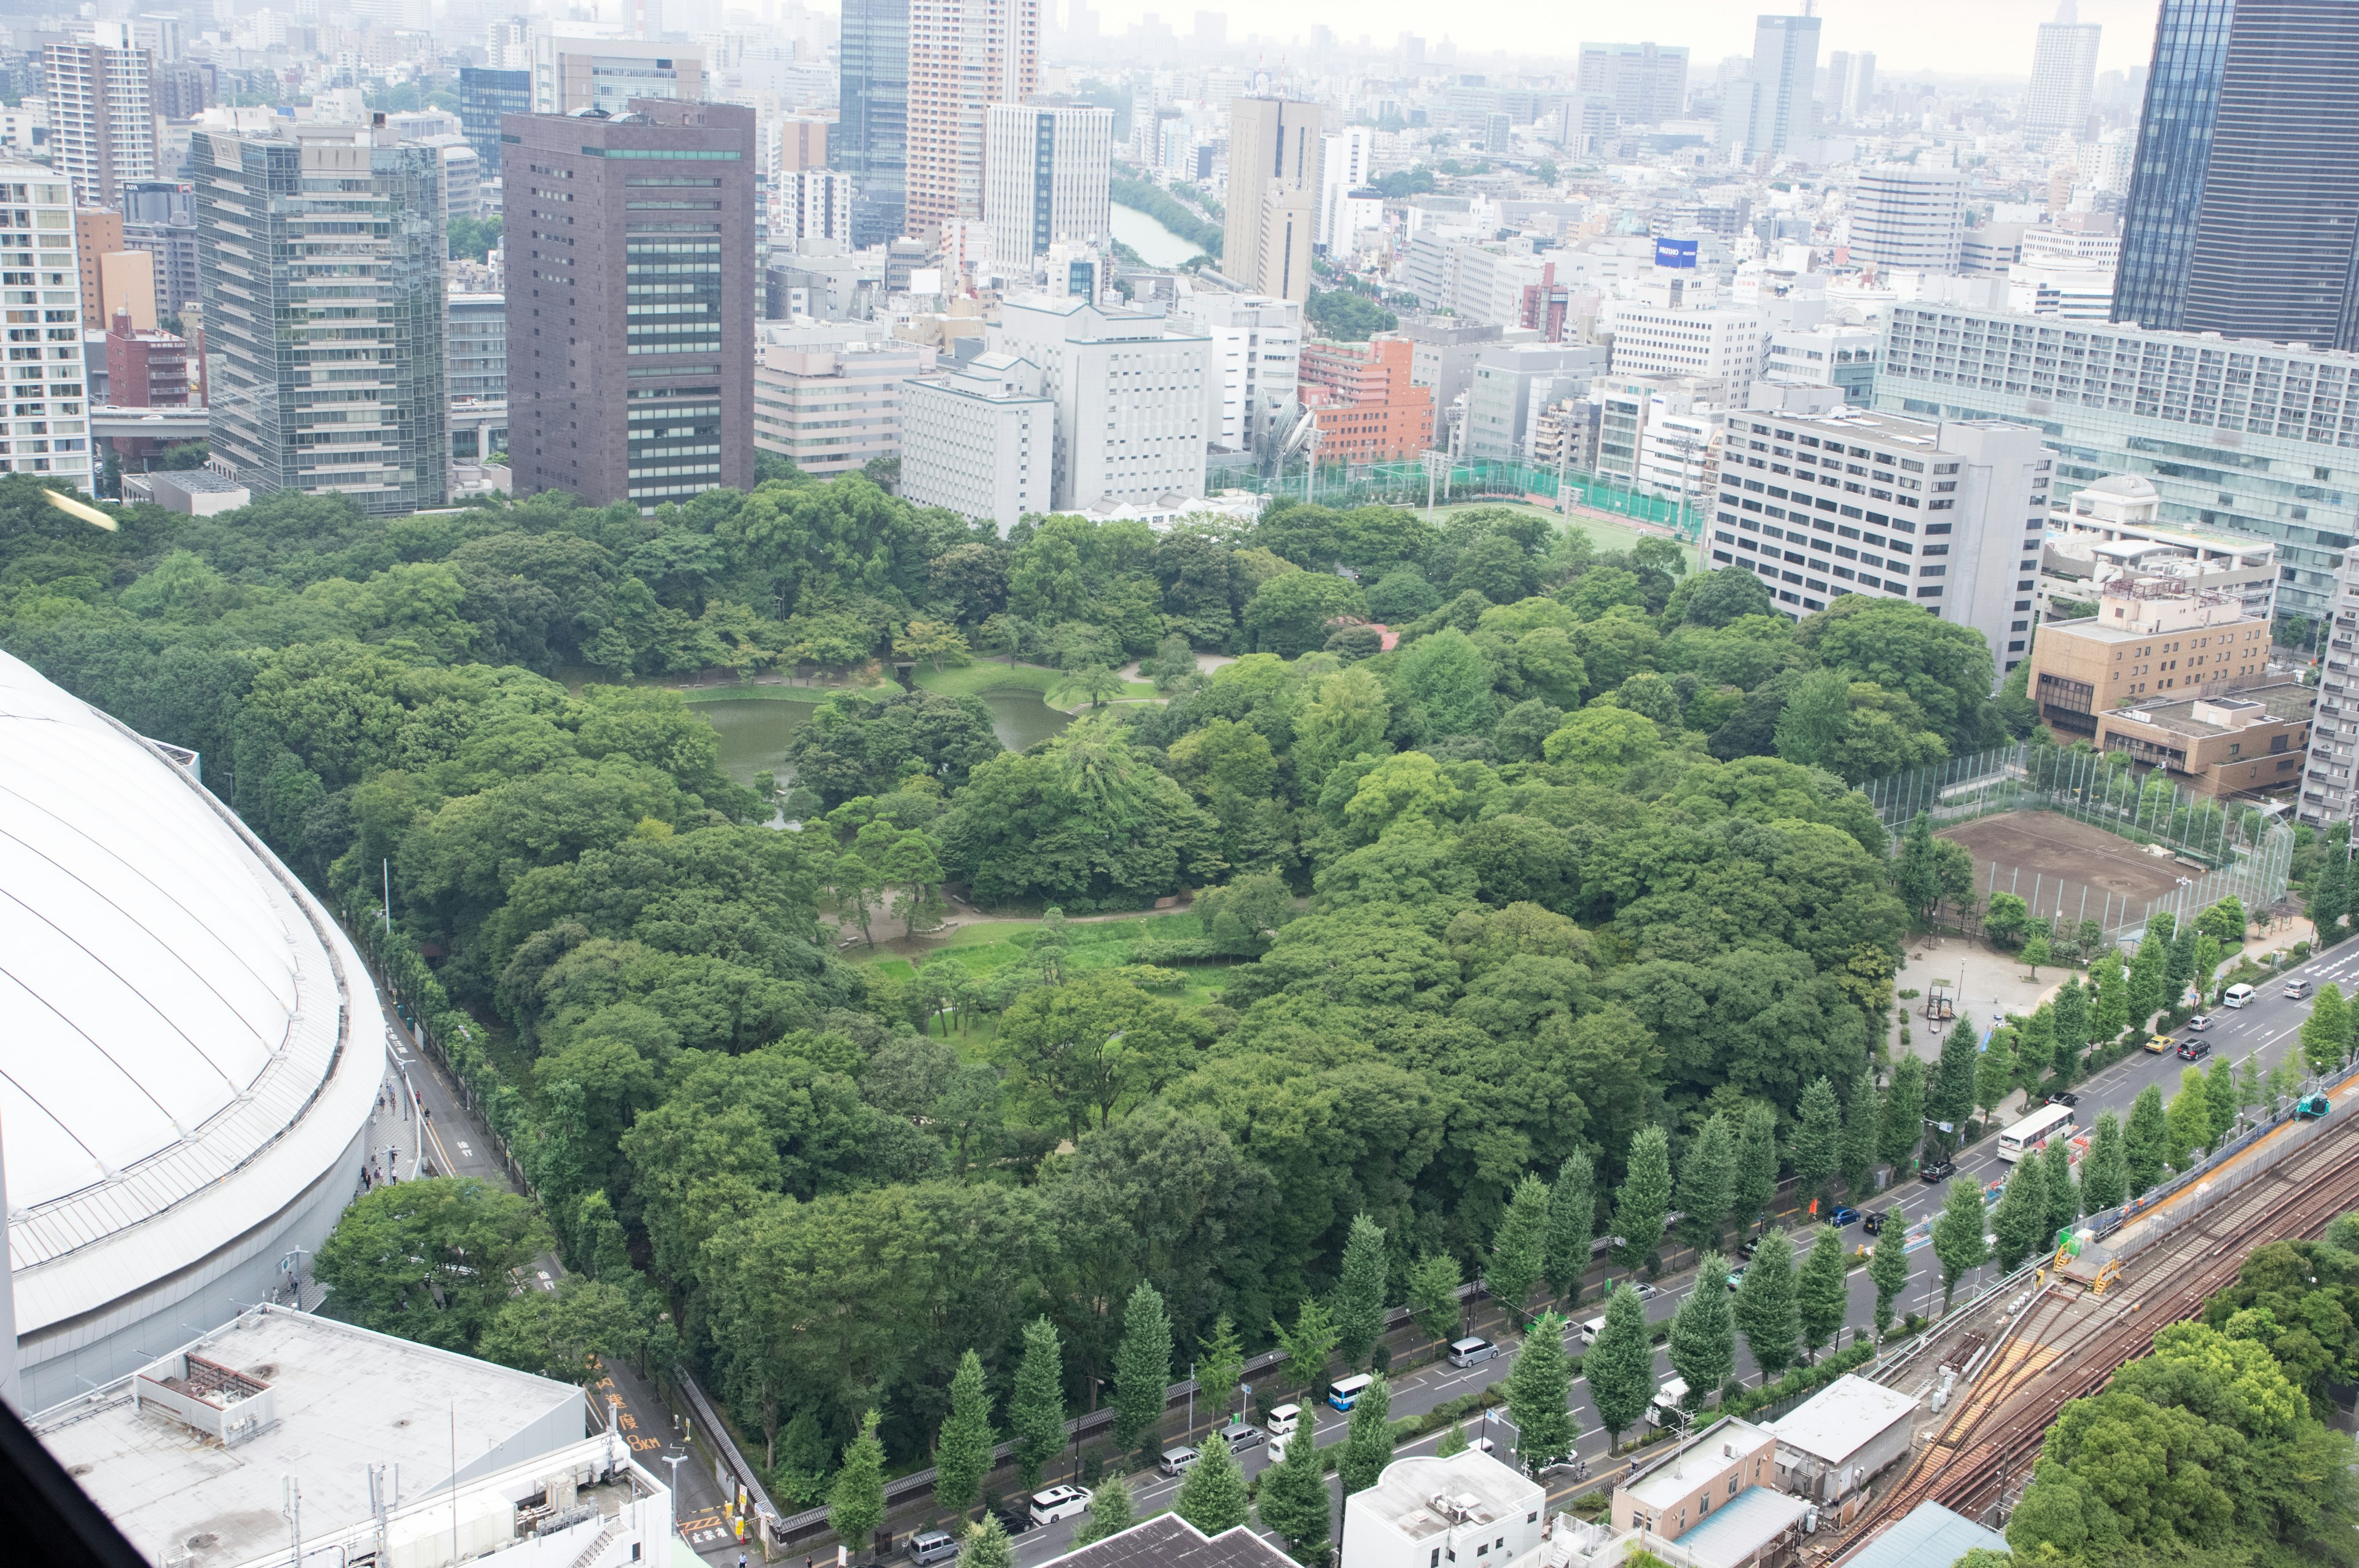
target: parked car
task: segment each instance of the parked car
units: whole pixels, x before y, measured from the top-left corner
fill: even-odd
[[[1636,1297],[1643,1303],[1656,1299],[1663,1293],[1658,1287],[1646,1281],[1634,1281],[1632,1286]]]
[[[1163,1451],[1158,1465],[1159,1472],[1168,1476],[1179,1476],[1197,1463],[1200,1457],[1199,1451],[1191,1446],[1179,1446]]]
[[[1005,1532],[1013,1537],[1026,1532],[1035,1528],[1027,1505],[1017,1504],[1005,1507],[997,1511],[996,1516]]]
[[[2208,1041],[2195,1038],[2190,1038],[2179,1043],[2176,1053],[2180,1059],[2191,1062],[2199,1060],[2210,1054],[2212,1048]]]
[[[1749,1238],[1741,1243],[1737,1249],[1738,1254],[1748,1260],[1755,1256],[1763,1242],[1763,1238],[1757,1236]]]
[[[1863,1217],[1863,1227],[1865,1233],[1871,1235],[1878,1235],[1884,1227],[1886,1216],[1886,1211],[1868,1211]]]
[[[1261,1445],[1264,1441],[1264,1434],[1260,1429],[1249,1424],[1234,1424],[1221,1430],[1220,1435],[1226,1441],[1233,1453],[1239,1453]]]
[[[2048,1097],[2046,1103],[2064,1107],[2070,1108],[2077,1108],[2079,1098],[2076,1094],[2069,1092],[2058,1092]]]
[[[1300,1407],[1293,1402],[1276,1407],[1270,1411],[1267,1428],[1270,1437],[1281,1439],[1290,1436],[1296,1430],[1300,1418]]]
[[[2146,1043],[2144,1048],[2147,1053],[2159,1054],[2166,1054],[2171,1049],[2173,1043],[2171,1038],[2166,1034],[2158,1033],[2150,1037]]]
[[[1954,1161],[1944,1159],[1924,1167],[1920,1172],[1920,1181],[1927,1184],[1937,1184],[1955,1175],[1956,1168]]]
[[[929,1565],[955,1560],[959,1553],[959,1542],[956,1537],[942,1530],[919,1531],[911,1537],[907,1548],[907,1555],[911,1563],[925,1568]]]
[[[1086,1510],[1093,1495],[1090,1489],[1070,1485],[1057,1485],[1033,1494],[1030,1499],[1028,1511],[1032,1523],[1042,1526],[1065,1519],[1078,1516]]]
[[[1479,1336],[1469,1336],[1451,1343],[1448,1350],[1448,1360],[1451,1367],[1468,1368],[1491,1359],[1496,1355],[1496,1346],[1493,1342]]]
[[[1861,1219],[1861,1212],[1855,1208],[1846,1206],[1834,1208],[1829,1216],[1829,1223],[1838,1228],[1846,1227]]]
[[[1730,1271],[1726,1279],[1727,1287],[1732,1292],[1741,1289],[1746,1271],[1745,1268],[1739,1267]]]

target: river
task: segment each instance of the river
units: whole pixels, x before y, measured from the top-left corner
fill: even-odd
[[[1114,237],[1134,251],[1149,265],[1158,267],[1176,267],[1203,253],[1201,247],[1170,232],[1147,213],[1114,202],[1112,211],[1112,226]]]
[[[719,759],[724,772],[738,784],[750,784],[757,772],[770,771],[783,783],[792,779],[792,767],[785,761],[788,737],[811,717],[816,702],[744,698],[700,702],[691,706],[712,724],[719,735]],[[992,711],[995,732],[1004,747],[1019,751],[1058,733],[1071,721],[1070,716],[1047,705],[1038,694],[1018,689],[981,693],[982,699]]]

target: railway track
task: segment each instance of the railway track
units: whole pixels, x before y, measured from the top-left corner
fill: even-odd
[[[2211,1295],[2233,1281],[2245,1254],[2266,1240],[2318,1235],[2334,1216],[2359,1207],[2359,1136],[2309,1149],[2131,1259],[2123,1279],[2103,1297],[2053,1287],[2027,1310],[1914,1465],[1821,1559],[1841,1563],[1883,1528],[1929,1498],[1970,1518],[1979,1518],[2027,1478],[2049,1428],[2065,1403],[2100,1391],[2119,1367],[2147,1351],[2159,1329],[2192,1315]]]

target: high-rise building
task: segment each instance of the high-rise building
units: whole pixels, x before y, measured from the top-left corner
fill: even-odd
[[[909,0],[843,0],[839,50],[841,114],[831,159],[832,166],[852,178],[854,189],[853,244],[860,249],[881,243],[903,232],[907,197],[909,77]]]
[[[2075,0],[2061,0],[2055,21],[2039,26],[2024,115],[2024,130],[2034,136],[2067,135],[2076,138],[2086,131],[2102,29],[2098,24],[2079,24]]]
[[[108,401],[115,406],[137,408],[187,406],[192,399],[189,344],[175,333],[135,325],[131,310],[118,307],[109,324],[106,345]]]
[[[782,171],[830,168],[828,138],[831,123],[815,115],[788,115],[777,121],[777,168]]]
[[[1757,305],[1733,301],[1701,308],[1632,303],[1616,304],[1612,318],[1613,345],[1611,373],[1615,375],[1673,375],[1716,381],[1724,384],[1723,406],[1743,406],[1752,382],[1761,372],[1771,319]]]
[[[992,349],[1025,359],[1040,369],[1040,391],[1056,407],[1051,504],[1060,509],[1091,509],[1203,495],[1210,341],[1202,332],[1157,317],[1101,307],[1079,297],[1029,296],[1008,300],[991,337]]]
[[[111,314],[104,306],[101,258],[125,250],[124,220],[120,211],[104,208],[81,207],[74,212],[73,224],[82,319],[101,330]]]
[[[436,150],[381,141],[368,127],[274,121],[263,134],[200,129],[191,141],[210,408],[209,449],[256,494],[287,489],[348,495],[372,514],[397,514],[440,504],[447,493],[443,265],[447,248]]]
[[[1876,56],[1871,51],[1859,51],[1853,55],[1847,75],[1847,82],[1841,100],[1841,120],[1847,124],[1859,122],[1867,113],[1874,96]]]
[[[1249,291],[1306,303],[1312,282],[1311,264],[1323,159],[1322,113],[1320,104],[1269,98],[1242,98],[1233,101],[1230,122],[1229,178],[1222,271]]]
[[[1029,275],[1029,264],[1060,240],[1104,242],[1111,234],[1110,176],[1113,147],[1113,111],[1084,105],[995,103],[988,108],[984,216],[988,223],[993,260],[1009,276]]]
[[[543,31],[535,35],[531,108],[538,114],[568,114],[589,107],[620,114],[636,99],[701,100],[704,95],[703,62],[699,48],[646,39],[578,37]]]
[[[1354,225],[1350,200],[1353,193],[1367,189],[1374,177],[1375,127],[1352,124],[1324,138],[1321,196],[1316,243],[1331,252],[1340,245],[1349,247]]]
[[[1751,569],[1766,582],[1787,614],[1805,615],[1851,592],[1903,600],[1983,633],[2002,675],[2026,657],[2054,460],[2036,427],[1994,420],[1935,422],[1845,408],[1832,389],[1762,384],[1749,409],[1730,416],[1708,546],[1715,564]]]
[[[1617,120],[1625,124],[1651,124],[1678,117],[1684,112],[1689,49],[1647,43],[1584,43],[1580,46],[1576,92],[1611,104]]]
[[[1919,164],[1875,165],[1860,172],[1850,213],[1850,254],[1852,260],[1883,267],[1951,273],[1959,267],[1965,228],[1966,175],[1953,168]]]
[[[1382,336],[1364,343],[1314,341],[1301,347],[1302,392],[1317,430],[1315,456],[1322,463],[1362,464],[1415,460],[1432,446],[1434,409],[1429,394],[1411,383],[1412,345],[1404,338]]]
[[[506,310],[505,295],[493,293],[451,293],[447,297],[446,353],[447,357],[446,393],[451,403],[484,403],[505,400],[507,395],[506,355]]]
[[[1852,57],[1849,52],[1837,50],[1829,54],[1825,69],[1823,90],[1817,94],[1819,101],[1830,118],[1840,121],[1842,102],[1852,67]]]
[[[463,135],[476,153],[484,178],[497,178],[502,171],[499,123],[504,114],[528,113],[532,105],[532,74],[529,70],[462,67],[459,75],[460,117]]]
[[[1748,75],[1728,84],[1721,114],[1720,141],[1724,148],[1740,148],[1746,160],[1777,157],[1810,135],[1821,22],[1817,16],[1765,15],[1757,16],[1756,40]]]
[[[2325,624],[2320,636],[2327,654],[2320,662],[2317,704],[2302,773],[2298,816],[2318,827],[2359,819],[2359,661],[2353,658],[2352,644],[2359,642],[2359,545],[2345,549],[2334,578],[2332,598],[2320,609]]]
[[[781,246],[800,246],[816,240],[845,243],[852,238],[853,185],[848,176],[817,168],[779,171],[769,191],[774,211],[770,238]]]
[[[116,206],[123,182],[158,178],[150,53],[134,43],[125,22],[99,22],[89,38],[46,44],[42,57],[52,147],[58,169],[71,179],[77,200],[88,206]]]
[[[564,490],[596,506],[626,500],[645,510],[720,487],[749,488],[753,466],[751,405],[755,326],[760,307],[754,267],[756,111],[743,106],[640,98],[619,116],[509,115],[502,135],[516,137],[508,203],[508,360],[511,453],[516,493]]]
[[[1462,450],[1468,458],[1511,461],[1528,460],[1532,409],[1562,395],[1586,389],[1597,376],[1605,373],[1614,352],[1603,345],[1517,342],[1491,345],[1478,356],[1470,379]]]
[[[908,49],[907,235],[930,241],[948,219],[985,218],[984,165],[989,108],[994,104],[1018,103],[1038,91],[1040,71],[1040,0],[917,0],[908,9]]]
[[[92,457],[86,428],[85,366],[71,188],[54,168],[8,160],[0,164],[0,305],[5,305],[11,361],[7,367],[7,452],[0,457],[0,471],[50,473],[86,491],[91,488]]]
[[[2132,178],[2113,315],[2115,321],[2349,350],[2359,344],[2359,8],[2332,0],[2163,0]]]

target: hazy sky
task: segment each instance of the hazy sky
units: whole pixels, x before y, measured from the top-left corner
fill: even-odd
[[[1663,0],[1646,5],[1511,0],[1095,0],[1104,31],[1119,34],[1142,14],[1154,11],[1185,37],[1199,8],[1226,12],[1231,38],[1256,33],[1282,38],[1306,35],[1310,27],[1323,23],[1349,40],[1364,34],[1384,44],[1406,30],[1425,36],[1430,48],[1447,33],[1464,50],[1526,49],[1543,57],[1571,58],[1582,41],[1651,41],[1689,46],[1699,67],[1750,49],[1754,17],[1766,10],[1799,10],[1799,4],[1765,5],[1758,0]],[[1877,53],[1879,72],[1921,70],[2028,76],[2037,24],[2055,17],[2056,0],[1967,0],[1929,5],[1925,0],[1820,0],[1822,52],[1865,49]],[[2158,0],[2080,0],[2079,20],[2104,26],[2100,70],[2144,65],[2150,53]],[[1068,0],[1052,0],[1060,15]]]

